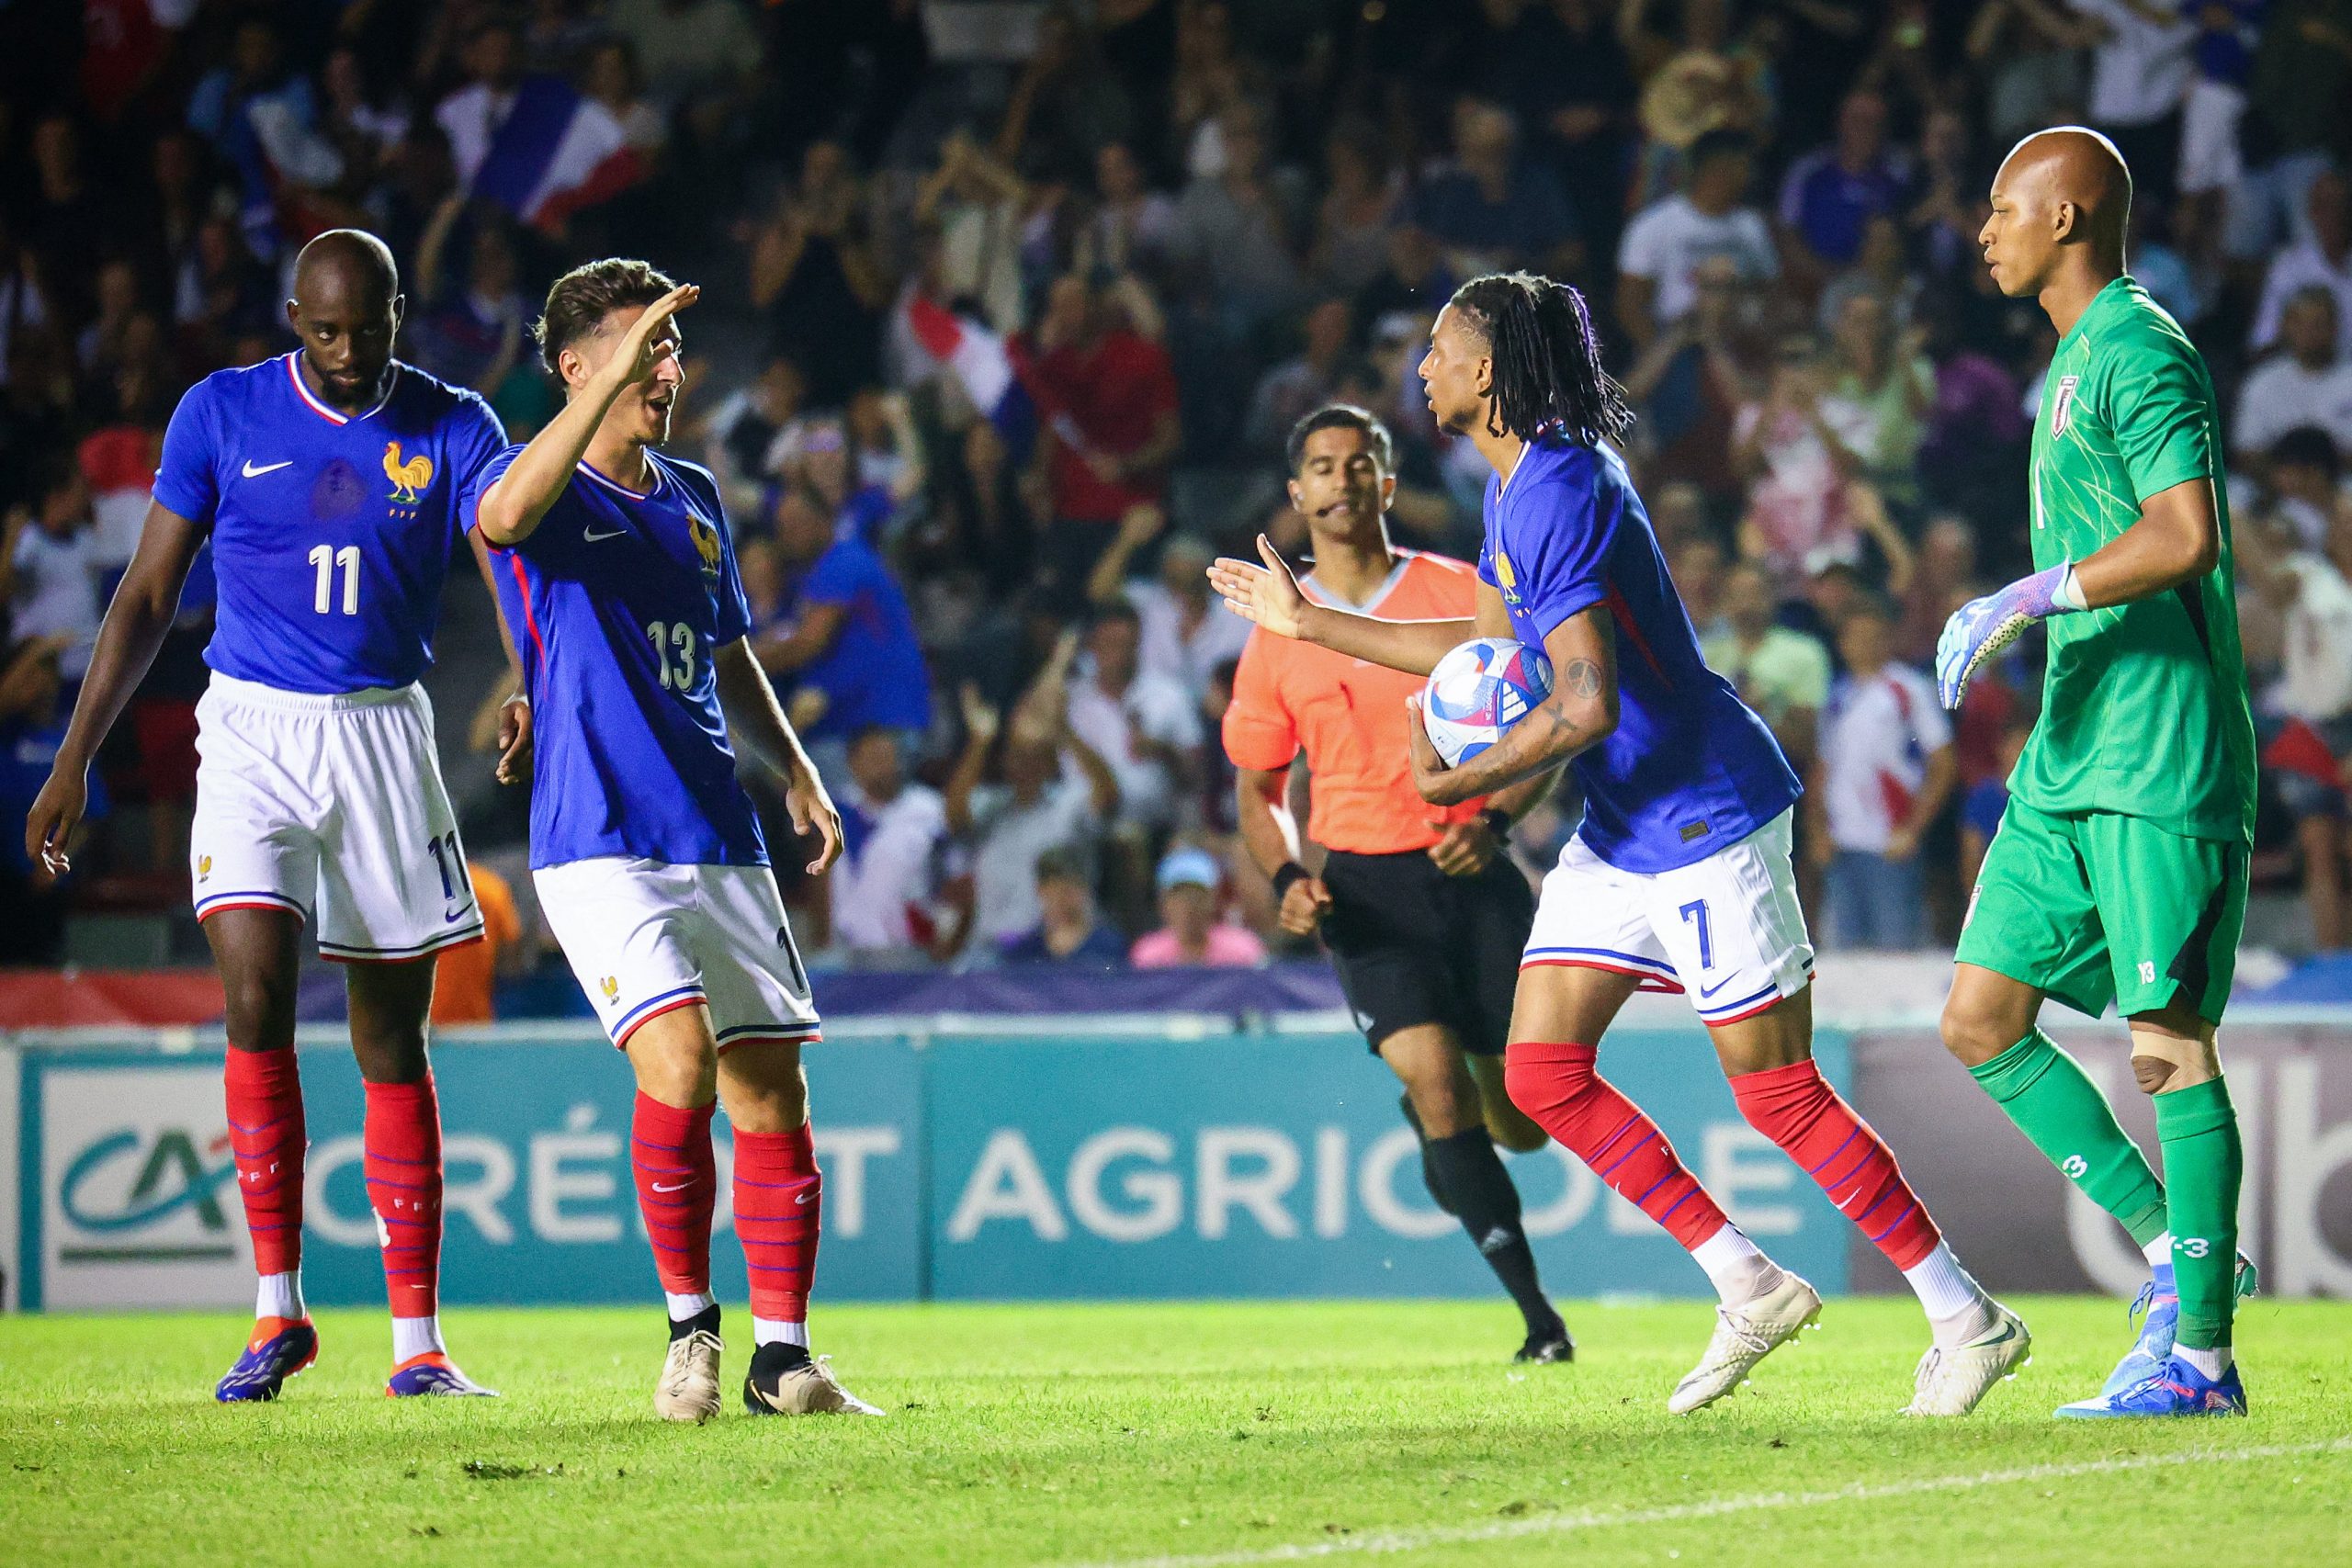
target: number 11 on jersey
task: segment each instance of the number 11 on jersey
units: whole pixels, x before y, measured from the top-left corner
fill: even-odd
[[[343,575],[341,611],[345,615],[357,615],[359,592],[358,570],[361,553],[357,546],[347,546],[338,549],[322,543],[309,552],[308,558],[315,570],[314,611],[321,615],[330,614],[333,602],[333,577],[338,568]]]

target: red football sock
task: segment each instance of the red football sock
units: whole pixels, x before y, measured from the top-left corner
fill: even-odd
[[[443,1234],[443,1164],[435,1084],[429,1073],[414,1084],[365,1084],[363,1163],[367,1187],[378,1220],[391,1317],[425,1318],[437,1314],[437,1276]]]
[[[253,1245],[256,1272],[266,1276],[297,1271],[300,1258],[306,1128],[295,1049],[289,1045],[264,1051],[228,1049],[225,1074],[227,1118],[239,1189]]]
[[[1640,1208],[1689,1250],[1721,1230],[1727,1222],[1723,1211],[1680,1164],[1670,1145],[1647,1115],[1594,1071],[1598,1048],[1586,1044],[1516,1042],[1508,1047],[1504,1079],[1510,1100],[1564,1146],[1578,1156],[1610,1187]]]
[[[748,1265],[752,1308],[754,1318],[784,1323],[804,1323],[819,1245],[821,1180],[814,1157],[810,1125],[788,1133],[761,1134],[735,1129],[733,1186],[734,1223]]]
[[[709,1293],[709,1248],[718,1179],[710,1129],[716,1103],[692,1109],[673,1108],[639,1092],[635,1097],[631,1141],[632,1165],[642,1215],[649,1233],[662,1290],[674,1294]]]
[[[1744,1117],[1813,1177],[1833,1201],[1898,1269],[1911,1269],[1932,1252],[1941,1238],[1937,1227],[1902,1176],[1895,1158],[1879,1135],[1849,1107],[1822,1076],[1815,1061],[1807,1060],[1781,1067],[1732,1077],[1729,1081]]]

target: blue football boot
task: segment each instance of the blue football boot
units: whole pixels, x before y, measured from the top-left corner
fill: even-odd
[[[2092,1419],[2174,1416],[2244,1416],[2247,1411],[2246,1396],[2234,1364],[2218,1379],[2209,1379],[2177,1355],[2169,1358],[2155,1374],[2126,1391],[2063,1406],[2053,1414],[2060,1418]]]
[[[387,1383],[386,1393],[393,1397],[433,1395],[498,1397],[497,1392],[471,1382],[443,1352],[428,1351],[410,1359],[394,1369]]]
[[[265,1318],[256,1321],[254,1333],[235,1364],[216,1386],[215,1399],[222,1403],[271,1401],[278,1396],[285,1381],[313,1364],[318,1354],[318,1337],[308,1316],[298,1319]]]
[[[2099,1399],[2116,1396],[2156,1376],[2172,1354],[2179,1308],[2174,1267],[2165,1263],[2154,1268],[2152,1279],[2132,1303],[2127,1321],[2139,1320],[2139,1332],[2132,1346],[2102,1384]],[[2235,1280],[2236,1296],[2242,1300],[2256,1294],[2258,1288],[2258,1271],[2251,1259],[2240,1252]]]

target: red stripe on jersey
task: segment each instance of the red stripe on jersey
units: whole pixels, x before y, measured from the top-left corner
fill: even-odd
[[[522,558],[514,554],[510,558],[520,593],[524,616],[529,635],[539,654],[540,663],[544,666],[548,658],[548,651],[532,607],[531,589]]]
[[[1607,586],[1605,601],[1611,610],[1621,635],[1629,641],[1661,681],[1667,681],[1666,671],[1634,618],[1629,604],[1612,582]]]

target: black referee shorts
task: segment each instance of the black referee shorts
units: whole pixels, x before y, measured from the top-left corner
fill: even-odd
[[[1493,1056],[1505,1049],[1520,964],[1536,908],[1533,892],[1521,872],[1504,855],[1475,876],[1449,877],[1421,850],[1381,855],[1334,852],[1329,852],[1322,874],[1333,902],[1320,932],[1331,955],[1343,993],[1373,1051],[1397,1031],[1434,1022],[1451,1028],[1466,1052]]]

